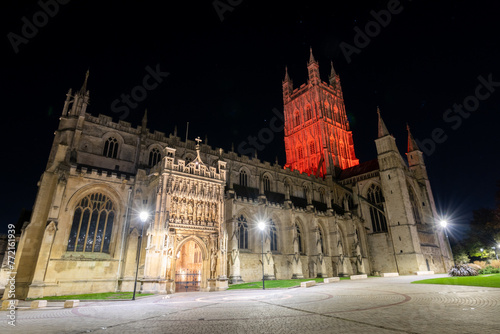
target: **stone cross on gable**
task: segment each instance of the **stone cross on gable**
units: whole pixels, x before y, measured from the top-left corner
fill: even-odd
[[[202,141],[199,136],[195,139],[195,142],[196,140],[198,147],[201,141]]]

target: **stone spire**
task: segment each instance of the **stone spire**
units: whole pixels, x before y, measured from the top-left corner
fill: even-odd
[[[379,107],[377,105],[378,123],[378,138],[380,138],[389,135],[389,133],[385,124],[381,116]]]
[[[285,69],[285,77],[282,83],[283,92],[283,96],[284,102],[285,104],[289,102],[291,98],[291,96],[293,92],[293,83],[289,76],[288,71],[286,66]]]
[[[339,82],[339,79],[337,74],[335,70],[333,65],[333,61],[331,61],[331,72],[329,76],[329,81],[331,86],[336,87]]]
[[[310,48],[310,56],[308,64],[315,63],[317,63],[313,55],[312,48],[311,46]]]
[[[420,151],[420,150],[410,130],[410,128],[408,124],[407,123],[408,139],[408,148],[407,152]]]
[[[336,72],[333,65],[333,61],[331,61],[331,69],[330,78],[335,78],[333,77],[337,76]]]
[[[285,66],[285,77],[283,82],[291,82],[291,80],[289,76],[288,69],[287,71],[287,66]]]
[[[319,65],[317,61],[315,59],[312,52],[312,48],[310,48],[310,56],[309,61],[307,67],[308,69],[309,83],[313,85],[317,85],[321,82],[319,70]]]
[[[89,74],[89,70],[87,70],[85,77],[84,82],[80,90],[80,93],[83,95],[85,95],[87,91],[87,85]]]

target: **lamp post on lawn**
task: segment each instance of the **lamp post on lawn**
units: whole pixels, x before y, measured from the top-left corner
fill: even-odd
[[[264,230],[266,226],[266,224],[262,221],[261,220],[258,224],[258,228],[261,230],[262,236],[262,276],[263,290],[265,289],[265,285],[264,266]]]
[[[148,212],[142,211],[139,215],[139,217],[142,223],[141,233],[138,245],[137,255],[136,268],[136,273],[135,277],[133,295],[132,300],[135,300],[136,290],[137,285],[138,273],[140,259],[141,247],[143,235],[144,226],[149,216]]]

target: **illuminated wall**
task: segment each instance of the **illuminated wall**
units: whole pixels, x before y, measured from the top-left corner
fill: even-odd
[[[292,82],[287,71],[283,84],[283,89],[285,124],[286,167],[303,172],[320,176],[327,174],[333,174],[335,166],[343,169],[358,165],[359,161],[355,156],[352,134],[346,114],[339,76],[335,72],[332,65],[329,84],[321,81],[318,64],[314,58],[311,51],[308,67],[309,79],[307,83],[294,90]]]

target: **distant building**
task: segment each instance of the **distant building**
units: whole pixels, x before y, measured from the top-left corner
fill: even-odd
[[[267,279],[284,279],[308,277],[346,276],[362,273],[398,272],[404,274],[426,271],[445,272],[452,263],[452,255],[443,232],[436,225],[437,214],[422,154],[408,129],[407,161],[400,154],[379,113],[377,158],[360,164],[356,157],[339,78],[332,66],[329,84],[319,80],[319,65],[310,53],[308,82],[295,90],[287,71],[283,85],[285,129],[286,167],[215,148],[200,140],[183,142],[176,133],[168,135],[147,129],[147,114],[139,127],[101,115],[96,117],[86,112],[89,102],[87,79],[78,92],[68,92],[45,171],[42,175],[31,221],[23,230],[16,258],[16,292],[19,298],[110,291],[132,291],[134,283],[137,251],[142,228],[139,213],[145,210],[151,215],[145,224],[138,277],[140,291],[166,293],[200,289],[206,291],[226,289],[229,283],[255,281],[262,279],[261,256],[264,249],[264,271]],[[263,233],[256,228],[259,220],[267,224]]]

